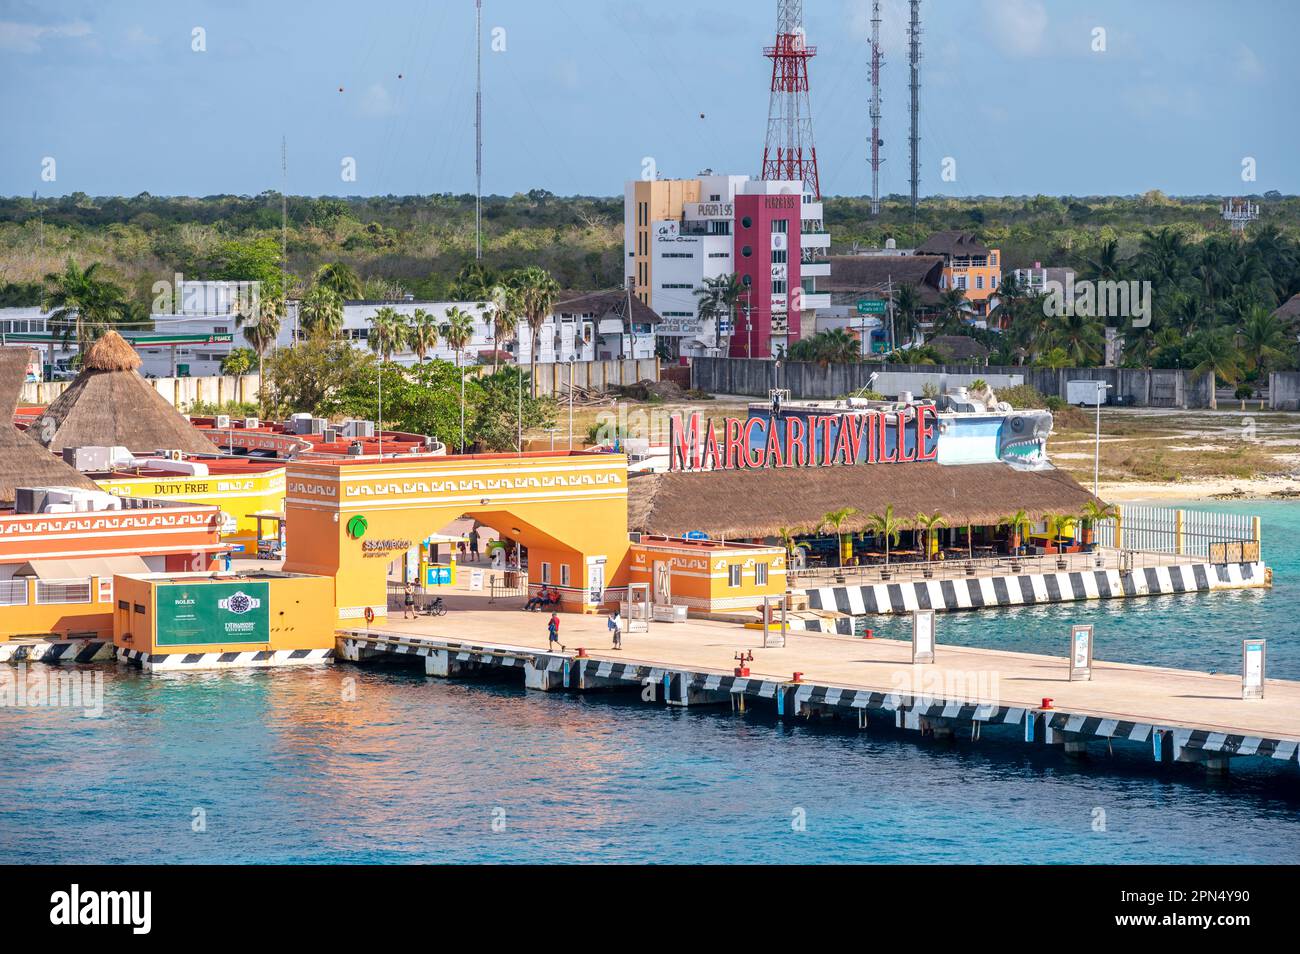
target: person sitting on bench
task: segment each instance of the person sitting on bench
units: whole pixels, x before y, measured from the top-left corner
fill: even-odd
[[[525,605],[524,609],[530,611],[550,605],[548,597],[548,588],[546,584],[542,584],[539,588],[536,595],[528,600]]]

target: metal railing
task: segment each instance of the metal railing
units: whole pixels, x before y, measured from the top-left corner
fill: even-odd
[[[789,576],[791,587],[798,588],[844,585],[867,585],[928,580],[953,580],[984,576],[998,576],[1063,572],[1089,572],[1099,569],[1126,571],[1198,561],[1196,556],[1126,550],[1122,551],[1099,547],[1093,552],[1015,556],[997,555],[990,557],[960,558],[929,562],[917,561],[838,568],[824,567],[791,570]]]
[[[91,582],[89,578],[74,580],[38,580],[36,587],[36,604],[91,603]]]
[[[1118,544],[1127,550],[1198,556],[1209,559],[1225,544],[1256,542],[1255,517],[1247,514],[1234,514],[1134,504],[1125,504],[1120,507],[1120,517],[1099,522],[1096,527],[1096,539],[1099,545],[1112,547]]]

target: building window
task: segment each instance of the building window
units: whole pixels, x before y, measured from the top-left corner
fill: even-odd
[[[752,256],[752,247],[748,245],[742,246],[742,256],[747,258]]]
[[[560,564],[560,585],[563,587],[570,587],[570,566],[567,564]]]
[[[967,287],[967,281],[966,276],[960,275],[955,277],[955,287],[965,290]]]
[[[728,568],[729,578],[729,587],[737,587],[741,586],[742,580],[742,573],[743,569],[740,564],[730,564]]]
[[[991,288],[997,288],[999,279],[998,274],[991,275]]]
[[[773,219],[771,223],[771,230],[773,234],[786,234],[788,231],[788,225],[789,223],[787,219]]]
[[[772,294],[777,295],[786,293],[787,287],[787,282],[783,280],[774,280],[772,283]]]
[[[984,287],[984,279],[982,275],[977,275],[975,278],[975,288],[978,290],[982,290]]]
[[[764,562],[756,564],[755,571],[755,581],[756,585],[763,586],[768,583],[768,563]]]
[[[707,257],[712,259],[731,258],[730,253],[726,252],[715,252],[713,253],[709,253]]]
[[[91,603],[91,593],[90,580],[83,580],[37,581],[36,592],[36,604]]]
[[[685,259],[694,258],[694,253],[663,253],[661,257],[666,258]]]
[[[28,590],[26,578],[0,581],[0,605],[10,606],[21,605],[26,605],[28,601]]]
[[[744,216],[741,221],[742,228],[748,229],[752,227],[752,218],[748,216]]]
[[[788,261],[787,252],[785,249],[773,249],[771,253],[771,261],[775,264],[783,264]]]
[[[688,283],[661,283],[661,289],[691,289],[695,287],[692,284]]]
[[[989,257],[989,264],[992,266],[998,266],[998,252],[992,252]]]
[[[551,581],[551,564],[548,562],[541,562],[541,582],[548,585]]]

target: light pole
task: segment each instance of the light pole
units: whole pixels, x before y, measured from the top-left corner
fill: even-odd
[[[569,366],[569,435],[568,440],[569,450],[573,450],[573,444],[574,432],[573,428],[574,422],[574,379],[575,363],[574,359],[577,355],[571,355]]]
[[[1096,381],[1097,387],[1095,402],[1096,415],[1095,434],[1094,479],[1094,497],[1099,496],[1099,464],[1100,442],[1100,408],[1107,390],[1111,389],[1111,385]]]

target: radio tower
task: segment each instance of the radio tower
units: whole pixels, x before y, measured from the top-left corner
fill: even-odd
[[[917,208],[919,185],[919,87],[920,35],[919,0],[910,0],[909,49],[910,71],[910,172],[911,204],[914,221]]]
[[[870,116],[872,125],[871,140],[872,197],[871,208],[871,216],[878,216],[880,211],[879,183],[880,153],[881,140],[880,135],[881,103],[880,68],[883,63],[879,35],[881,21],[879,0],[873,0],[871,55],[871,93]]]
[[[808,191],[820,199],[818,168],[812,130],[807,63],[815,54],[815,48],[807,45],[802,20],[803,0],[777,0],[777,32],[774,46],[765,48],[765,55],[773,61],[769,113],[761,176],[764,180],[801,180]]]

